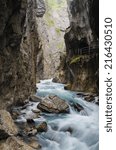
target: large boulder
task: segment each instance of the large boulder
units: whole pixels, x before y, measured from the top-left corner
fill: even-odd
[[[68,113],[69,111],[69,107],[68,103],[61,99],[57,96],[49,96],[45,97],[38,105],[37,108],[43,111],[43,112],[54,113]]]
[[[0,144],[0,150],[35,150],[33,148],[29,146],[21,140],[13,136],[11,137],[10,137],[5,141],[1,143]]]
[[[0,140],[3,139],[5,139],[9,136],[16,135],[18,132],[18,130],[16,126],[13,121],[12,117],[11,117],[10,113],[5,110],[0,110]]]

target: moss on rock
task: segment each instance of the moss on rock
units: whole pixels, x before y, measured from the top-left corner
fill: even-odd
[[[78,63],[76,62],[79,62],[82,57],[83,56],[76,56],[72,58],[70,62],[70,66],[72,64]]]

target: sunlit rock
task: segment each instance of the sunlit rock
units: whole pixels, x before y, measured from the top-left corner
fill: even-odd
[[[69,111],[69,107],[68,103],[56,96],[48,96],[46,97],[39,103],[37,107],[44,112],[53,113],[68,113]]]

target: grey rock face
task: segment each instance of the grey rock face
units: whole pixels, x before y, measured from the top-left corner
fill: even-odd
[[[10,113],[5,110],[0,110],[0,140],[5,139],[10,136],[16,135],[18,132],[18,130],[16,126],[13,121],[11,116]]]
[[[36,18],[38,30],[39,35],[40,33],[41,45],[42,43],[41,48],[42,49],[41,54],[38,55],[37,60],[37,71],[38,78],[43,79],[51,78],[55,78],[55,77],[59,79],[62,73],[62,77],[63,75],[63,69],[59,66],[62,66],[61,61],[63,54],[64,56],[66,52],[64,40],[65,29],[69,26],[69,22],[67,10],[67,5],[66,1],[62,0],[60,1],[54,0],[45,0],[46,9],[45,16],[44,14],[43,18],[39,17]]]
[[[90,43],[93,39],[92,30],[90,26],[90,18],[89,13],[90,9],[89,0],[67,0],[68,2],[69,9],[68,7],[69,12],[69,16],[70,20],[71,28],[73,31],[73,32],[77,33],[75,35],[77,39],[80,40],[83,38],[86,38],[87,41],[85,42]],[[72,39],[74,36],[74,35],[72,35]]]
[[[0,3],[1,8],[0,11],[0,99],[1,103],[0,108],[5,108],[9,105],[14,102],[21,101],[27,98],[31,93],[32,95],[35,91],[36,77],[36,66],[37,54],[39,54],[41,48],[40,47],[40,42],[36,26],[36,15],[37,11],[40,11],[40,16],[44,15],[45,10],[44,3],[42,0],[41,1],[29,0],[8,0],[10,1],[5,0],[1,0]],[[38,6],[36,2],[39,2],[41,7],[38,8]]]
[[[10,1],[2,0],[4,1],[0,1],[0,7],[1,5],[0,14],[0,59],[0,97],[1,105],[0,107],[6,107],[6,104],[12,102],[13,102],[14,99],[17,92],[17,97],[19,96],[18,94],[20,93],[20,98],[24,96],[23,93],[25,93],[25,91],[21,93],[21,84],[23,83],[23,89],[22,90],[26,90],[25,87],[26,87],[26,83],[24,83],[23,76],[25,79],[24,74],[24,67],[22,55],[20,51],[20,45],[23,33],[23,27],[25,19],[26,11],[26,7],[27,5],[26,0],[22,0],[18,1],[8,0]],[[19,89],[18,93],[17,90],[17,89]]]
[[[99,36],[98,32],[99,30],[99,1],[97,0],[67,0],[70,23],[70,26],[71,27],[67,28],[64,38],[65,36],[66,50],[66,55],[67,61],[66,59],[67,64],[66,75],[66,80],[68,80],[68,82],[72,84],[72,89],[74,90],[85,91],[94,92],[98,92],[98,64],[99,54],[98,56],[99,48],[99,42],[98,44]],[[86,55],[81,53],[83,48],[84,49],[89,52],[87,53],[86,54]],[[95,51],[90,54],[89,51],[94,49]]]
[[[43,0],[36,0],[36,16],[39,17],[43,17],[43,16],[45,13],[46,9],[45,8],[45,4]]]

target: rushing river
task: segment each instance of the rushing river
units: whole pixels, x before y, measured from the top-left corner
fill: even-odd
[[[99,148],[99,108],[97,104],[87,102],[81,97],[77,97],[76,93],[72,91],[68,91],[64,90],[64,85],[62,84],[57,83],[53,83],[51,78],[51,80],[42,80],[41,83],[37,84],[37,89],[38,87],[37,94],[38,96],[42,96],[43,97],[47,95],[52,94],[56,95],[69,103],[74,102],[78,102],[84,109],[84,111],[77,112],[75,109],[70,106],[70,113],[68,114],[50,114],[44,113],[42,114],[42,118],[39,118],[40,121],[40,119],[46,121],[48,125],[48,131],[36,135],[38,138],[42,146],[42,150],[98,150]],[[37,122],[38,118],[34,121]],[[36,107],[36,104],[33,106]]]

